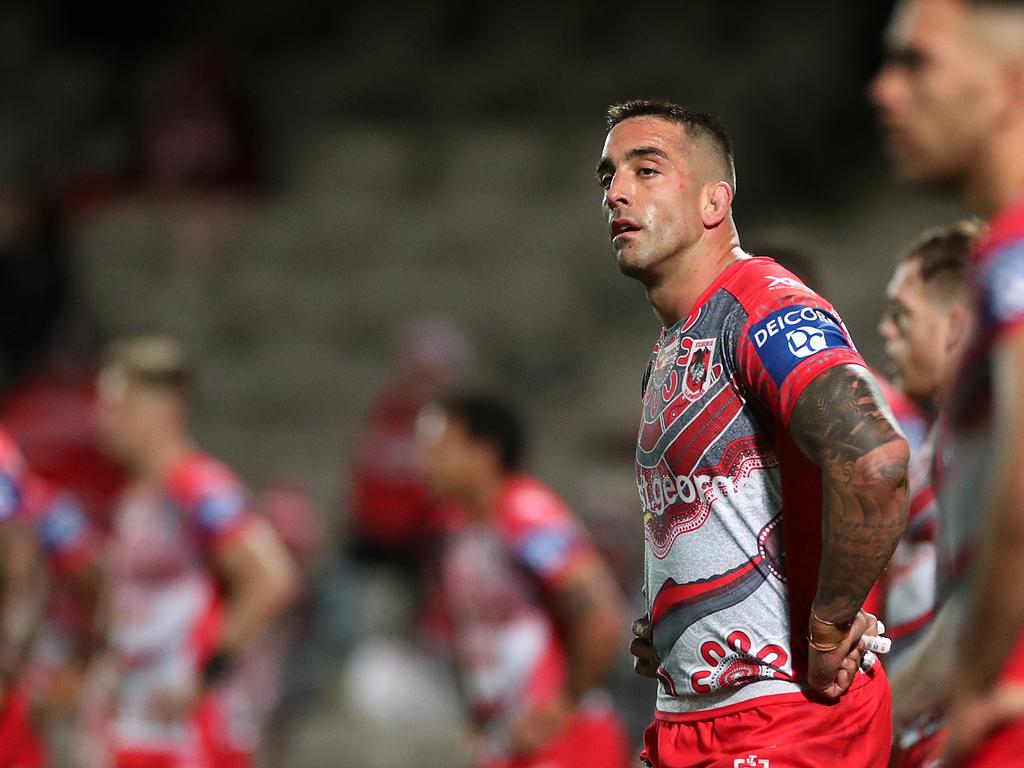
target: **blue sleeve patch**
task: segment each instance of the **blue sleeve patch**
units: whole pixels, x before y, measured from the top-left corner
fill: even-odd
[[[985,305],[991,317],[999,324],[1008,324],[1024,317],[1024,241],[1017,241],[997,252],[993,258],[987,271],[983,293]]]
[[[795,305],[775,311],[751,327],[749,336],[765,368],[777,386],[781,387],[786,378],[803,360],[828,349],[852,349],[851,344],[837,318],[820,308],[806,305]]]
[[[84,514],[75,500],[65,495],[56,497],[42,517],[39,526],[40,539],[45,549],[50,552],[62,553],[75,548],[81,541],[85,533],[87,525]]]
[[[237,520],[243,516],[245,509],[245,499],[241,493],[233,492],[224,492],[202,496],[197,505],[197,515],[198,521],[203,530],[209,533],[220,533],[230,528]]]
[[[20,504],[21,498],[20,490],[18,485],[14,478],[9,474],[5,472],[0,472],[0,521],[12,519],[15,515]]]
[[[545,529],[529,533],[522,541],[519,547],[520,556],[529,568],[543,577],[554,575],[565,565],[567,558],[571,554],[576,537],[571,530]]]

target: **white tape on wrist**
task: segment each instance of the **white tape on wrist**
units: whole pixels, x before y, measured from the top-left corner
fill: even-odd
[[[862,639],[865,649],[880,654],[885,654],[889,652],[891,648],[891,639],[879,636],[872,636],[864,635]]]

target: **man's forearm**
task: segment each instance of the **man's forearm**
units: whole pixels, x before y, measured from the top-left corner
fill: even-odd
[[[908,445],[896,426],[895,421],[872,375],[860,365],[831,368],[814,379],[800,396],[789,429],[802,450],[821,468],[823,498],[821,567],[814,611],[820,619],[838,624],[852,622],[867,595],[886,566],[906,526]]]

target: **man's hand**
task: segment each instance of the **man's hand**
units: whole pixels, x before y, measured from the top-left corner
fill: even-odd
[[[866,650],[864,637],[877,637],[879,633],[878,622],[873,615],[860,610],[842,642],[833,650],[825,652],[810,648],[808,663],[808,681],[812,689],[828,699],[837,699],[847,691],[855,678]]]
[[[653,643],[651,621],[646,615],[633,621],[632,626],[633,639],[630,644],[629,649],[634,658],[634,669],[637,674],[652,678],[657,678],[657,671],[660,666],[660,661]]]
[[[545,705],[532,710],[511,726],[510,743],[510,750],[514,756],[523,756],[533,754],[539,751],[569,725],[576,712],[576,704],[567,695],[562,695]]]
[[[946,745],[946,754],[943,765],[952,768],[963,763],[989,734],[1001,726],[1024,716],[1024,684],[1004,684],[998,686],[994,691],[970,695],[965,693],[955,697],[950,708],[948,735]]]
[[[198,677],[185,683],[178,687],[164,689],[156,693],[152,701],[153,715],[162,722],[169,724],[180,722],[186,719],[193,713],[201,695],[202,690]]]

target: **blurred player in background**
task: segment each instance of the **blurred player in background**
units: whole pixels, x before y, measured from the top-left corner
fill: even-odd
[[[699,765],[782,765],[875,767],[886,763],[891,737],[889,689],[882,669],[865,651],[884,648],[874,618],[860,609],[894,550],[905,527],[908,448],[883,397],[832,306],[769,258],[750,258],[741,249],[732,216],[735,172],[730,140],[711,117],[671,103],[638,101],[614,106],[608,111],[608,134],[597,170],[611,243],[622,272],[641,281],[664,327],[643,383],[643,415],[636,452],[636,469],[647,543],[645,562],[648,614],[634,623],[636,671],[660,679],[655,722],[646,730],[644,758],[658,768]]]
[[[126,340],[112,346],[100,375],[101,425],[107,447],[133,478],[115,513],[111,550],[109,643],[116,672],[116,691],[109,736],[115,768],[238,768],[249,765],[258,742],[260,692],[247,690],[253,677],[245,668],[260,640],[288,606],[297,584],[294,566],[268,521],[251,512],[244,487],[228,468],[193,445],[187,432],[191,375],[179,343],[169,338],[153,337]]]
[[[518,417],[503,404],[489,397],[454,395],[424,410],[419,422],[420,463],[428,483],[440,498],[452,505],[452,525],[442,555],[442,586],[466,703],[480,734],[476,766],[487,768],[625,768],[629,758],[626,737],[610,706],[594,701],[593,690],[603,683],[617,657],[624,617],[621,595],[605,563],[599,558],[581,524],[554,492],[521,471],[524,435]]]
[[[911,439],[909,527],[896,551],[884,581],[886,590],[883,614],[893,645],[887,668],[891,676],[898,765],[904,768],[924,766],[940,757],[944,738],[941,695],[943,687],[935,684],[936,675],[946,672],[936,670],[926,642],[922,643],[937,609],[939,513],[932,482],[934,429],[921,442]],[[904,394],[923,406],[931,423],[936,423],[952,388],[960,358],[972,333],[973,309],[967,279],[971,251],[978,227],[968,221],[926,232],[901,257],[887,290],[888,306],[878,327],[894,374]]]
[[[944,476],[941,485],[944,583],[951,594],[935,627],[951,630],[933,643],[931,674],[947,666],[956,670],[948,687],[950,722],[948,748],[951,763],[999,766],[1019,764],[1024,746],[1024,635],[1024,593],[1018,587],[1024,580],[1024,3],[1019,0],[906,0],[898,5],[888,35],[889,59],[875,79],[871,94],[879,112],[896,171],[908,182],[953,186],[976,213],[991,218],[990,229],[976,249],[970,277],[977,306],[977,329],[964,357],[949,409],[951,441],[941,449]],[[956,646],[954,658],[943,659],[942,650]]]
[[[70,494],[56,491],[31,472],[10,436],[0,429],[0,560],[3,564],[2,587],[0,594],[0,766],[29,767],[47,764],[46,753],[31,717],[30,704],[47,694],[46,686],[51,682],[38,659],[32,659],[33,645],[50,596],[50,579],[41,566],[48,565],[50,573],[91,606],[98,593],[100,576],[98,539],[77,502]]]

